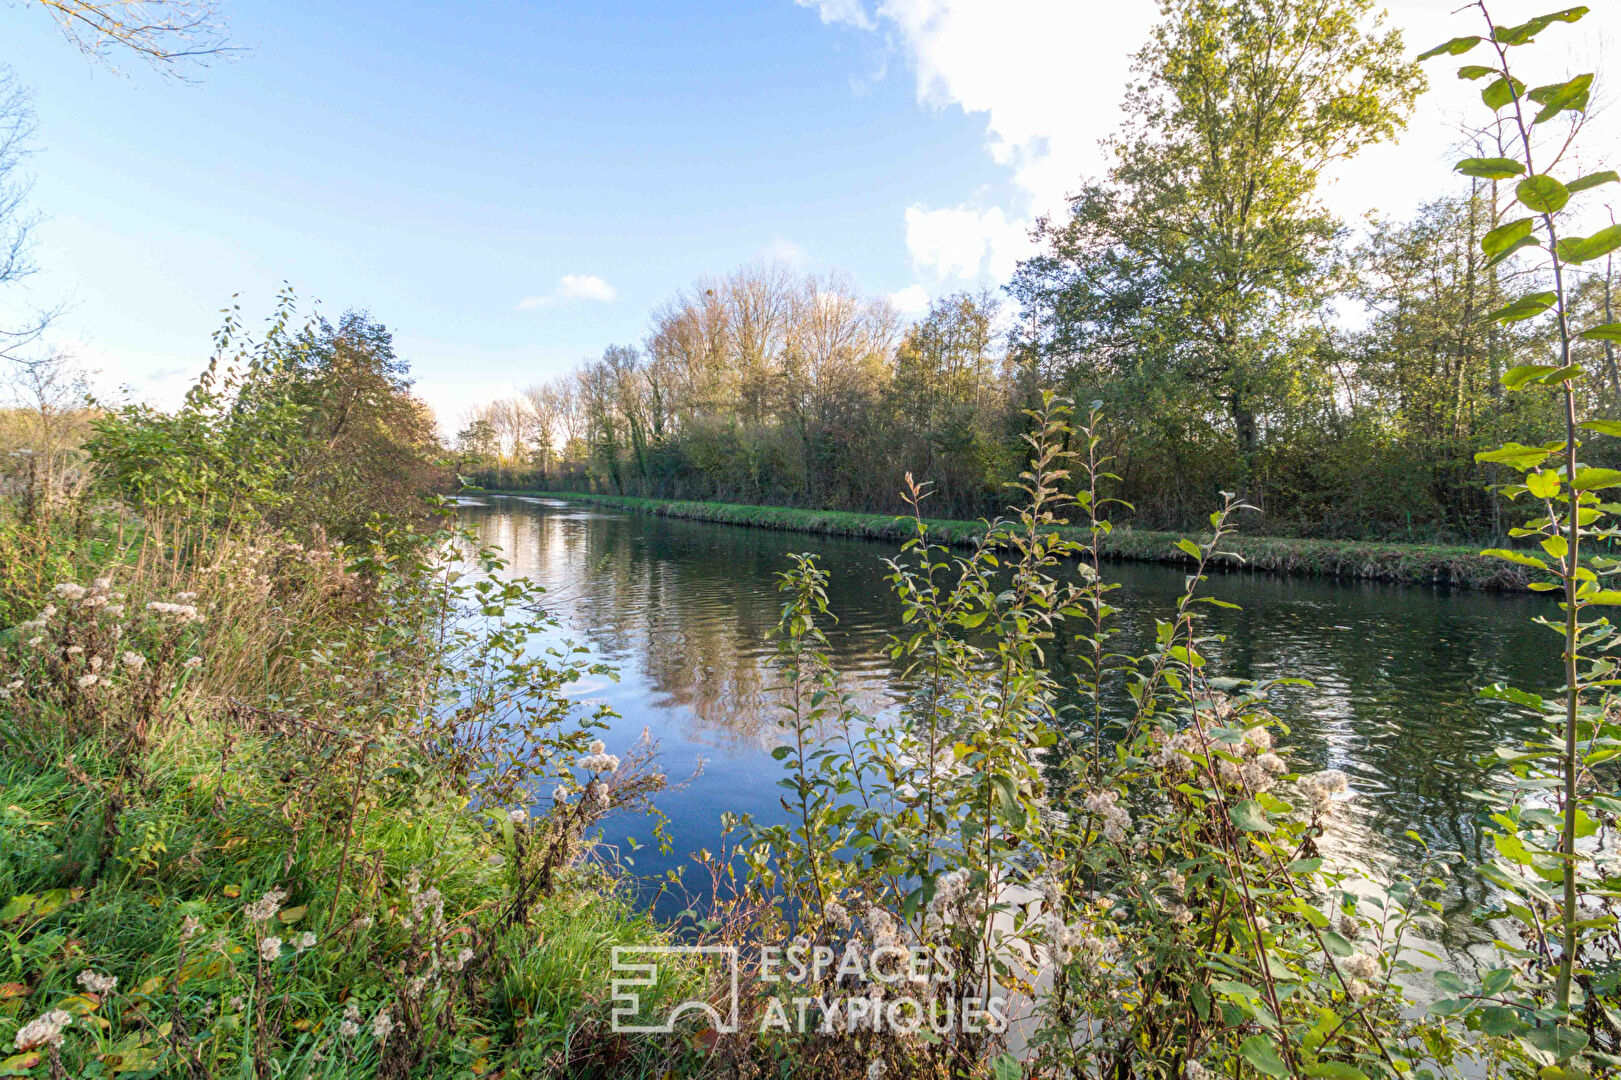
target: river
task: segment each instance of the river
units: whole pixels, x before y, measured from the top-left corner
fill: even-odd
[[[897,676],[884,647],[901,622],[884,563],[892,544],[670,519],[558,500],[489,496],[463,505],[463,521],[510,558],[509,573],[531,577],[546,586],[559,637],[576,641],[619,671],[618,682],[592,679],[575,687],[580,699],[608,704],[619,716],[605,740],[619,753],[648,728],[672,779],[702,771],[692,783],[659,798],[675,848],[667,857],[649,845],[633,855],[635,872],[649,876],[689,862],[690,852],[720,847],[722,810],[777,817],[780,767],[769,755],[776,739],[771,633],[782,606],[775,575],[787,567],[786,552],[814,552],[830,575],[829,599],[840,622],[830,632],[834,659],[869,712],[880,716],[896,702]],[[1464,794],[1483,783],[1479,759],[1500,742],[1526,732],[1526,721],[1509,706],[1477,698],[1477,689],[1496,680],[1544,690],[1557,678],[1557,638],[1530,620],[1548,601],[1532,596],[1229,572],[1212,576],[1208,590],[1241,610],[1208,609],[1210,628],[1226,639],[1208,650],[1214,672],[1240,678],[1300,677],[1313,685],[1280,694],[1276,711],[1292,730],[1285,742],[1312,767],[1344,769],[1356,794],[1324,847],[1365,863],[1376,875],[1412,870],[1420,856],[1411,829],[1433,847],[1478,854],[1477,804]],[[1111,564],[1105,574],[1123,586],[1111,595],[1123,633],[1111,645],[1133,655],[1149,650],[1155,617],[1167,614],[1182,586],[1182,571],[1159,565]],[[1446,945],[1473,939],[1467,914],[1485,898],[1481,882],[1463,878],[1448,892]],[[650,841],[646,822],[609,819],[605,839]],[[1062,647],[1052,656],[1055,669],[1066,670]]]

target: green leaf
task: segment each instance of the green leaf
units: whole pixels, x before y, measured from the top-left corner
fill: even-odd
[[[1025,811],[1018,798],[1017,791],[1011,779],[1005,775],[994,773],[990,775],[990,782],[996,794],[1000,809],[1004,818],[1016,828],[1022,828],[1026,820]]]
[[[1289,1075],[1289,1071],[1275,1049],[1270,1038],[1257,1034],[1245,1040],[1239,1047],[1240,1055],[1256,1069],[1266,1075],[1277,1078],[1281,1078]]]
[[[1493,40],[1501,44],[1516,46],[1529,43],[1540,33],[1555,21],[1570,23],[1574,23],[1590,10],[1585,6],[1577,6],[1556,12],[1535,17],[1524,23],[1511,27],[1498,27],[1494,29]]]
[[[1511,178],[1522,174],[1526,171],[1523,164],[1513,159],[1502,157],[1488,157],[1484,158],[1469,158],[1459,161],[1454,170],[1468,176],[1490,180]]]
[[[1582,428],[1595,431],[1607,435],[1621,437],[1621,421],[1601,420],[1590,420],[1580,423]]]
[[[1543,313],[1553,306],[1558,297],[1552,292],[1541,292],[1522,297],[1502,308],[1485,316],[1486,320],[1507,322],[1520,321],[1534,317]],[[1525,365],[1511,369],[1511,373],[1537,367],[1539,365]],[[1504,376],[1504,384],[1511,389],[1516,388],[1508,384],[1508,376]]]
[[[1425,52],[1418,57],[1419,62],[1441,55],[1461,55],[1468,52],[1484,39],[1478,35],[1467,36],[1454,38]]]
[[[1459,79],[1472,81],[1488,75],[1496,74],[1498,69],[1490,66],[1480,65],[1465,65],[1458,70]]]
[[[1557,247],[1559,257],[1567,263],[1580,263],[1604,256],[1621,246],[1621,224],[1614,224],[1588,237],[1561,240]]]
[[[1331,930],[1322,930],[1321,935],[1326,949],[1335,957],[1348,957],[1354,950],[1354,946],[1343,935]]]
[[[1570,482],[1575,490],[1594,490],[1611,487],[1621,486],[1621,470],[1602,468],[1579,468]]]
[[[1008,1053],[1004,1053],[992,1060],[992,1074],[993,1080],[1022,1080],[1022,1068],[1017,1059]]]
[[[307,905],[294,906],[284,909],[278,913],[278,918],[281,923],[286,924],[293,924],[300,920],[307,912]]]
[[[1566,1060],[1585,1047],[1589,1041],[1586,1033],[1574,1027],[1559,1025],[1535,1028],[1525,1033],[1521,1038],[1535,1048],[1552,1055],[1559,1060]]]
[[[1510,222],[1488,232],[1481,240],[1481,247],[1484,253],[1489,256],[1496,255],[1512,248],[1522,239],[1530,236],[1534,225],[1534,219],[1527,217]]]
[[[1516,187],[1516,197],[1521,204],[1538,213],[1554,213],[1563,208],[1569,201],[1569,191],[1562,183],[1550,176],[1540,174],[1522,179]]]
[[[1484,103],[1495,112],[1510,104],[1516,97],[1524,93],[1525,87],[1521,81],[1500,76],[1482,91],[1481,96]]]
[[[1198,560],[1202,557],[1202,553],[1197,545],[1189,539],[1183,538],[1177,540],[1175,545],[1178,549],[1192,557],[1193,559]]]
[[[1581,332],[1579,336],[1587,340],[1604,340],[1621,342],[1621,323],[1609,323],[1595,326]]]
[[[1538,557],[1523,552],[1506,549],[1487,549],[1480,552],[1482,556],[1496,558],[1509,562],[1551,572],[1549,567]]]
[[[1243,831],[1269,833],[1273,832],[1274,828],[1268,820],[1264,811],[1256,801],[1247,799],[1233,805],[1230,809],[1230,817],[1234,824]]]
[[[1556,472],[1548,471],[1537,471],[1527,474],[1525,481],[1528,492],[1534,497],[1540,499],[1546,499],[1557,495],[1561,488],[1560,477]]]
[[[1533,120],[1532,124],[1539,124],[1551,119],[1561,112],[1569,110],[1584,112],[1588,107],[1591,87],[1594,77],[1591,73],[1578,76],[1562,84],[1553,84],[1533,89],[1527,96],[1534,102],[1543,106]]]
[[[1476,462],[1505,464],[1523,471],[1537,467],[1550,456],[1550,452],[1542,448],[1526,446],[1513,442],[1494,450],[1478,452],[1475,456]]]
[[[1621,181],[1621,175],[1612,170],[1604,170],[1580,178],[1566,185],[1567,191],[1573,194],[1608,183]]]
[[[1333,1061],[1324,1061],[1306,1067],[1305,1071],[1308,1076],[1328,1078],[1326,1080],[1367,1080],[1366,1074],[1352,1065],[1343,1062]]]

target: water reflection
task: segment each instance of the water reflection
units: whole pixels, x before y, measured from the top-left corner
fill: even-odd
[[[880,716],[895,705],[899,681],[884,649],[899,617],[884,575],[890,545],[659,518],[547,500],[491,497],[463,511],[468,523],[512,558],[511,571],[545,583],[567,634],[619,669],[621,681],[591,686],[584,694],[609,704],[623,716],[622,741],[650,726],[674,776],[704,760],[704,776],[663,801],[678,847],[670,860],[642,861],[639,870],[660,869],[700,847],[716,847],[720,810],[778,814],[777,765],[767,754],[775,739],[770,634],[781,608],[775,575],[786,567],[785,551],[815,551],[830,574],[829,600],[840,621],[829,633],[836,662],[868,711]],[[1308,678],[1314,686],[1283,692],[1278,713],[1292,728],[1286,742],[1315,766],[1344,769],[1358,796],[1327,846],[1380,872],[1417,866],[1421,847],[1404,833],[1414,829],[1430,846],[1481,854],[1475,803],[1464,794],[1483,783],[1479,759],[1526,724],[1502,703],[1478,701],[1476,689],[1495,680],[1546,688],[1558,642],[1530,622],[1540,598],[1229,573],[1211,580],[1213,593],[1243,609],[1211,611],[1211,627],[1226,638],[1210,650],[1213,667],[1236,678]],[[1118,565],[1119,651],[1143,652],[1151,645],[1155,617],[1168,613],[1183,582],[1180,571],[1158,566]],[[1481,883],[1467,880],[1448,896],[1447,908],[1457,915],[1482,902]],[[1049,658],[1067,682],[1070,660],[1061,646]]]

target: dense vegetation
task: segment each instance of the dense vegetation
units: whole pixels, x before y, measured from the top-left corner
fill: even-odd
[[[210,367],[178,410],[82,408],[72,374],[46,358],[24,368],[0,507],[0,1029],[0,1074],[41,1077],[856,1076],[1386,1080],[1473,1076],[1579,1080],[1621,1072],[1621,869],[1614,854],[1621,730],[1613,625],[1621,563],[1590,550],[1619,536],[1621,470],[1603,465],[1621,421],[1589,419],[1596,353],[1621,327],[1594,314],[1575,271],[1621,249],[1621,227],[1578,235],[1579,197],[1621,176],[1570,171],[1542,137],[1587,110],[1592,75],[1527,88],[1518,51],[1585,9],[1481,28],[1426,55],[1464,56],[1504,139],[1458,166],[1522,208],[1478,240],[1486,261],[1534,255],[1521,278],[1543,284],[1452,328],[1501,364],[1492,415],[1533,439],[1478,450],[1521,546],[1487,551],[1560,600],[1558,689],[1482,688],[1525,713],[1532,737],[1496,750],[1480,792],[1483,851],[1437,852],[1417,879],[1359,883],[1325,851],[1348,779],[1294,760],[1268,683],[1217,673],[1202,612],[1251,499],[1276,499],[1277,380],[1293,379],[1332,224],[1308,208],[1312,162],[1269,159],[1256,132],[1324,159],[1386,134],[1417,81],[1390,38],[1358,30],[1359,4],[1330,0],[1171,3],[1138,111],[1148,135],[1124,142],[1111,184],[1081,198],[1068,254],[1020,278],[1053,309],[1017,333],[1007,382],[978,382],[989,316],[976,300],[902,341],[888,369],[889,313],[816,282],[792,289],[788,406],[777,352],[751,345],[708,386],[799,457],[737,476],[758,484],[799,476],[807,500],[869,481],[821,468],[845,360],[934,407],[937,384],[898,377],[924,342],[1003,410],[998,447],[1017,502],[954,554],[930,539],[927,481],[901,481],[911,532],[888,567],[904,630],[888,642],[908,689],[891,723],[862,714],[829,661],[826,578],[811,555],[787,560],[777,646],[782,814],[763,819],[720,814],[726,845],[698,855],[715,888],[683,928],[705,945],[779,945],[808,963],[788,987],[756,958],[737,977],[677,961],[644,993],[653,1016],[680,1000],[737,998],[739,1029],[693,1023],[669,1037],[612,1031],[606,960],[614,945],[669,940],[630,904],[592,835],[614,809],[645,809],[662,784],[654,746],[607,747],[604,716],[569,695],[590,667],[577,653],[534,649],[543,596],[450,526],[435,500],[437,454],[387,330],[361,314],[296,327],[290,298],[257,339],[228,319]],[[1138,474],[1116,460],[1168,436],[1039,386],[1038,376],[1072,388],[1203,387],[1209,459],[1239,481],[1210,502],[1202,539],[1174,542],[1191,566],[1182,595],[1142,656],[1119,653],[1104,552]],[[541,463],[624,488],[690,435],[671,411],[602,414],[606,398],[587,398],[583,457]],[[1464,864],[1497,889],[1479,918],[1495,937],[1468,973],[1432,970],[1416,947],[1450,868]],[[1139,195],[1190,234],[1279,181],[1258,232],[1272,258],[1217,229],[1190,259],[1164,252],[1112,203],[1141,180]],[[1201,110],[1183,99],[1213,81],[1289,102],[1295,127],[1239,103]],[[1079,707],[1065,710],[1045,650],[1062,633],[1080,646]],[[582,379],[664,390],[641,357],[619,350]],[[1100,236],[1116,280],[1069,276]],[[1496,349],[1511,333],[1545,344],[1544,364]],[[1203,154],[1241,128],[1252,133],[1206,177]],[[1063,334],[1085,343],[1089,375],[1064,367]],[[779,996],[799,996],[814,1024],[794,1031]],[[988,1019],[1023,1009],[1020,1042]],[[938,502],[982,497],[945,477]]]
[[[906,473],[932,483],[931,515],[971,519],[996,514],[1022,463],[1023,412],[1051,387],[1079,402],[1102,401],[1114,419],[1107,440],[1132,525],[1145,529],[1192,527],[1222,489],[1241,493],[1264,512],[1258,530],[1311,537],[1466,542],[1504,535],[1515,514],[1473,455],[1511,436],[1534,441],[1556,434],[1559,415],[1547,402],[1502,392],[1502,373],[1549,356],[1556,339],[1542,322],[1496,323],[1481,316],[1548,287],[1546,267],[1499,259],[1480,242],[1516,217],[1512,185],[1467,175],[1411,218],[1353,231],[1324,208],[1319,191],[1333,167],[1401,128],[1423,81],[1395,34],[1372,23],[1369,0],[1234,3],[1175,0],[1138,60],[1138,82],[1104,176],[1081,179],[1067,215],[1040,223],[1040,251],[1021,265],[1004,299],[987,293],[941,296],[915,324],[838,278],[796,278],[781,267],[757,266],[695,284],[655,312],[641,347],[615,346],[574,374],[489,406],[460,433],[463,469],[493,486],[894,513]],[[1610,257],[1587,263],[1569,284],[1572,307],[1591,323],[1612,321],[1614,274]],[[1586,404],[1598,416],[1621,407],[1614,341],[1579,341],[1573,356],[1600,390]],[[1470,137],[1472,155],[1496,154],[1509,133],[1499,117]],[[1564,139],[1582,119],[1564,112],[1556,125]]]

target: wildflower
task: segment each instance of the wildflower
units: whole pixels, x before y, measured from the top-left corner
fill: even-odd
[[[526,810],[519,808],[508,811],[508,821],[514,824],[520,824],[527,820],[528,814]]]
[[[198,656],[194,656],[189,658],[184,662],[183,667],[188,670],[197,668],[202,665],[203,661],[202,657]]]
[[[1242,766],[1241,775],[1244,785],[1252,792],[1264,792],[1274,786],[1275,782],[1271,774],[1257,761],[1249,761]]]
[[[1288,767],[1284,759],[1275,753],[1267,752],[1256,759],[1256,763],[1267,772],[1275,775],[1285,773]]]
[[[281,938],[273,936],[264,939],[259,946],[259,954],[262,960],[268,962],[276,960],[280,954],[283,943]]]
[[[78,976],[76,981],[88,992],[100,995],[111,992],[117,987],[118,977],[99,974],[92,969],[87,969]]]
[[[89,673],[79,677],[75,680],[76,686],[80,689],[89,689],[99,682],[99,676],[93,673]]]
[[[895,945],[899,940],[897,921],[886,911],[874,905],[869,905],[865,912],[864,919],[875,947],[883,947]]]
[[[1209,1080],[1210,1076],[1210,1072],[1199,1061],[1189,1060],[1185,1066],[1185,1076],[1186,1080]]]
[[[79,645],[70,645],[65,651],[65,655],[71,657],[75,657],[82,654],[84,652],[84,648]]]
[[[465,947],[459,951],[454,959],[450,964],[450,970],[454,972],[458,972],[464,969],[468,962],[472,960],[475,954],[473,949]]]
[[[24,680],[20,678],[16,678],[7,684],[6,688],[9,690],[17,690],[22,688],[24,684]]]
[[[1342,936],[1349,940],[1355,940],[1360,936],[1361,928],[1360,921],[1348,915],[1341,915],[1335,927],[1336,931]]]
[[[1297,782],[1297,787],[1310,804],[1314,814],[1325,815],[1332,812],[1335,796],[1348,790],[1347,776],[1339,770],[1326,770],[1301,777]]]
[[[243,995],[235,995],[229,1001],[228,1006],[232,1012],[241,1012],[245,1005],[245,999]]]
[[[1256,753],[1263,753],[1272,750],[1272,736],[1266,728],[1261,726],[1250,727],[1245,733],[1244,740],[1246,749]]]
[[[1258,915],[1254,919],[1254,923],[1259,931],[1264,932],[1269,929],[1271,925],[1270,921],[1267,917]]]
[[[611,795],[609,787],[606,783],[599,781],[593,785],[593,796],[598,806],[604,809],[608,808],[611,803]]]
[[[578,767],[594,773],[614,773],[620,765],[620,759],[614,755],[603,753],[593,753],[579,759]]]
[[[606,749],[606,744],[601,740],[594,740],[588,747],[589,754],[600,755],[604,753]]]
[[[386,1010],[379,1010],[371,1022],[371,1030],[374,1037],[380,1042],[385,1041],[394,1026],[391,1018]]]
[[[1166,879],[1172,890],[1179,897],[1185,896],[1186,888],[1186,878],[1184,874],[1173,867],[1167,872]]]
[[[89,664],[93,672],[99,672],[104,662],[101,656],[90,656]]]
[[[1126,839],[1126,831],[1132,824],[1131,814],[1118,804],[1118,794],[1112,790],[1105,789],[1086,796],[1084,803],[1088,811],[1101,819],[1103,836],[1112,842],[1121,843]]]
[[[1166,909],[1172,920],[1177,926],[1188,926],[1192,920],[1192,911],[1185,905],[1177,903],[1169,905]]]
[[[427,917],[430,926],[437,927],[443,922],[443,899],[439,890],[433,886],[412,896],[412,912],[414,917],[419,918]]]
[[[568,792],[561,784],[554,788],[552,795],[554,805],[560,805],[566,802],[568,798]]]
[[[297,936],[293,942],[296,953],[301,953],[311,948],[316,944],[317,938],[313,932],[305,931]]]
[[[887,1068],[886,1063],[881,1059],[875,1059],[869,1065],[866,1071],[866,1076],[867,1080],[881,1080],[885,1073]]]
[[[72,1024],[73,1016],[64,1010],[56,1009],[43,1014],[22,1027],[16,1034],[13,1046],[19,1051],[26,1051],[42,1045],[60,1047],[63,1041],[62,1030]]]
[[[200,928],[200,921],[194,916],[188,915],[183,918],[181,926],[181,937],[183,941],[188,940],[196,934]]]
[[[85,587],[76,583],[66,582],[55,585],[52,591],[56,595],[71,601],[82,599],[88,591]]]
[[[188,591],[176,593],[174,599],[177,603],[184,604],[191,604],[195,602],[198,596],[197,592]]]
[[[355,926],[359,929],[368,929],[373,925],[374,921],[372,916],[368,915],[362,917],[355,922]]]
[[[36,635],[27,640],[27,646],[38,648],[43,642],[43,637],[39,635]]]
[[[1359,999],[1367,997],[1372,993],[1372,989],[1368,983],[1359,979],[1350,979],[1347,985],[1347,991],[1350,997],[1354,999]]]
[[[824,910],[824,914],[829,924],[840,930],[848,930],[852,924],[852,918],[847,908],[836,900],[828,902]]]
[[[1380,971],[1379,961],[1375,956],[1367,952],[1357,951],[1342,960],[1341,965],[1346,974],[1351,978],[1366,980],[1377,978]]]
[[[199,623],[205,621],[205,617],[198,612],[195,606],[188,603],[159,602],[155,601],[147,604],[145,609],[157,614],[171,616],[179,623],[183,625],[195,622]]]
[[[103,610],[106,615],[116,618],[121,618],[125,615],[126,611],[125,605],[121,604],[108,604]]]
[[[338,1026],[338,1034],[344,1038],[351,1038],[358,1034],[360,1029],[358,1023],[345,1017]]]
[[[262,923],[267,922],[278,913],[282,903],[286,898],[286,893],[280,889],[270,889],[259,900],[249,904],[245,908],[245,912],[249,920],[256,923]]]
[[[126,650],[120,655],[120,660],[124,667],[133,672],[141,670],[144,666],[146,662],[145,657],[138,653]]]

